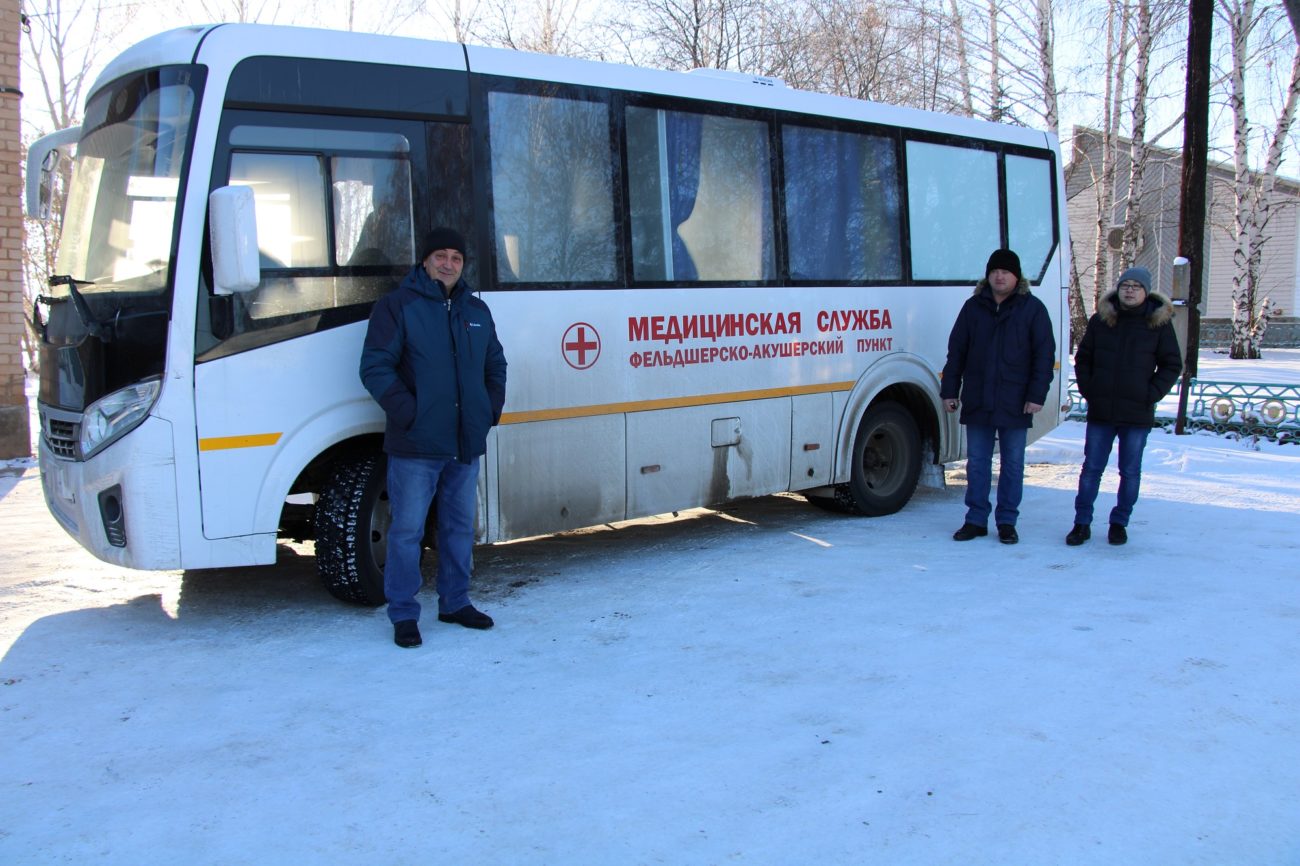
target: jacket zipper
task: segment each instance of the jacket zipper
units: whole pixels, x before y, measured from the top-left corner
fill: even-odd
[[[445,298],[448,333],[452,355],[454,375],[456,386],[456,407],[457,462],[464,463],[463,456],[464,451],[463,442],[462,406],[463,402],[463,397],[459,365],[460,360],[451,313],[452,309],[452,302],[451,297]]]

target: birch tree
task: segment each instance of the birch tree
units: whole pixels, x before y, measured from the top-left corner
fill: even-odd
[[[391,34],[400,32],[423,14],[423,0],[315,0],[310,10],[310,19],[315,26],[358,32]],[[283,23],[298,23],[297,16]],[[439,38],[436,34],[429,38]]]
[[[1005,47],[1001,35],[1001,26],[1009,0],[947,0],[946,4],[932,8],[928,4],[918,3],[915,8],[916,26],[920,32],[915,40],[917,62],[911,72],[933,90],[928,108],[981,119],[999,121],[1014,121],[1007,104],[1009,96],[1001,74]],[[924,67],[928,64],[933,66],[933,79]]]
[[[958,0],[949,0],[949,13],[954,23],[956,60],[958,70],[960,102],[964,115],[970,117],[974,117],[974,101],[971,71],[971,56],[965,35],[965,24]]]
[[[488,44],[520,50],[557,55],[584,56],[587,52],[581,40],[578,13],[580,6],[579,0],[537,0],[529,5],[521,6],[510,0],[489,0],[485,16],[473,34]]]
[[[1135,55],[1132,102],[1128,189],[1126,197],[1121,246],[1121,269],[1133,264],[1137,255],[1142,226],[1142,184],[1147,161],[1146,127],[1148,108],[1147,104],[1152,43],[1151,24],[1151,10],[1149,0],[1136,0],[1136,23],[1133,42]],[[1108,283],[1100,288],[1109,289]]]
[[[810,0],[805,4],[771,8],[764,38],[767,67],[762,71],[782,79],[792,87],[868,100],[896,103],[910,99],[916,90],[910,77],[912,33],[910,15],[906,10],[858,0]]]
[[[275,0],[199,0],[198,6],[210,23],[275,23],[281,9],[281,4]]]
[[[948,9],[923,3],[908,10],[909,22],[906,28],[906,61],[902,69],[907,86],[898,99],[892,101],[914,107],[972,117],[983,117],[982,107],[976,103],[983,96],[973,78],[977,51],[968,37],[967,15],[958,4],[961,0],[950,0]]]
[[[1093,288],[1091,308],[1095,310],[1104,290],[1109,284],[1109,265],[1110,261],[1109,234],[1113,217],[1113,212],[1120,112],[1125,79],[1123,73],[1126,66],[1127,42],[1124,36],[1129,20],[1129,6],[1122,0],[1108,0],[1106,20],[1106,49],[1104,69],[1104,91],[1102,115],[1100,171],[1096,178],[1097,202],[1095,229],[1093,240]],[[1081,326],[1077,333],[1081,338],[1082,330]]]
[[[1233,255],[1232,326],[1230,357],[1236,359],[1258,359],[1261,355],[1261,344],[1273,311],[1273,303],[1261,285],[1264,246],[1269,238],[1268,225],[1273,213],[1273,192],[1287,139],[1295,117],[1300,91],[1300,44],[1295,44],[1294,33],[1290,75],[1282,94],[1282,105],[1269,141],[1262,169],[1253,173],[1249,165],[1252,124],[1249,117],[1247,94],[1247,68],[1257,54],[1252,49],[1253,36],[1267,39],[1272,22],[1258,13],[1254,0],[1221,0],[1220,10],[1228,25],[1231,44],[1231,61],[1229,102],[1233,118],[1234,178],[1233,185],[1235,246]]]
[[[1053,9],[1051,0],[1037,0],[1036,7],[1036,44],[1044,103],[1043,108],[1046,128],[1054,134],[1059,135],[1059,97],[1056,80],[1055,43]]]
[[[1001,45],[999,35],[999,9],[998,0],[988,0],[988,41],[990,106],[988,116],[993,122],[1001,122],[1005,114],[1003,86],[1000,73]]]
[[[764,41],[762,37],[767,12],[761,0],[624,0],[625,20],[614,25],[625,32],[627,48],[631,60],[656,67],[679,70],[698,68],[759,72],[763,71]]]
[[[1056,69],[1053,0],[987,0],[981,5],[963,4],[964,0],[948,0],[946,10],[952,25],[951,60],[956,70],[953,112],[1000,122],[1019,123],[1058,132],[1059,111]]]
[[[442,13],[449,31],[445,38],[460,42],[467,42],[475,28],[479,13],[479,0],[451,0],[443,5]]]

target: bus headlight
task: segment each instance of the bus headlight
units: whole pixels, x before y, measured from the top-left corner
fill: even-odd
[[[136,426],[145,418],[160,392],[161,379],[148,379],[109,394],[92,404],[86,411],[83,418],[80,435],[80,450],[83,460],[88,458]]]

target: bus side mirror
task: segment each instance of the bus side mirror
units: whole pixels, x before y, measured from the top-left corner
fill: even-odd
[[[210,240],[213,263],[214,295],[226,295],[254,291],[261,281],[254,196],[252,188],[247,186],[226,186],[213,191],[209,196]]]
[[[29,146],[27,154],[27,167],[25,183],[25,204],[27,216],[42,221],[50,219],[52,215],[53,187],[59,163],[80,138],[81,126],[76,126],[57,131],[38,139]]]

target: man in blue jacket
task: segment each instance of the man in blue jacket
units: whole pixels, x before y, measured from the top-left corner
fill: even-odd
[[[387,485],[392,521],[389,531],[384,576],[389,618],[394,626],[394,642],[401,647],[420,647],[418,592],[423,581],[419,568],[425,524],[430,505],[436,499],[438,560],[437,581],[439,621],[479,629],[491,628],[493,620],[469,603],[479,458],[486,451],[487,432],[499,421],[504,403],[507,365],[489,308],[461,278],[467,249],[462,235],[450,228],[437,228],[424,237],[419,262],[394,291],[379,299],[372,310],[360,363],[361,381],[387,414],[384,445],[388,458]]]
[[[960,422],[966,426],[968,458],[965,523],[952,535],[958,542],[988,535],[987,520],[992,510],[1002,544],[1018,543],[1016,524],[1023,488],[1024,457],[1028,429],[1046,401],[1053,374],[1056,341],[1045,304],[1031,294],[1016,252],[999,248],[988,258],[986,273],[960,311],[950,334],[947,360],[943,371],[940,396],[948,413],[961,409]],[[999,442],[1000,465],[996,512],[989,506],[994,438]]]

